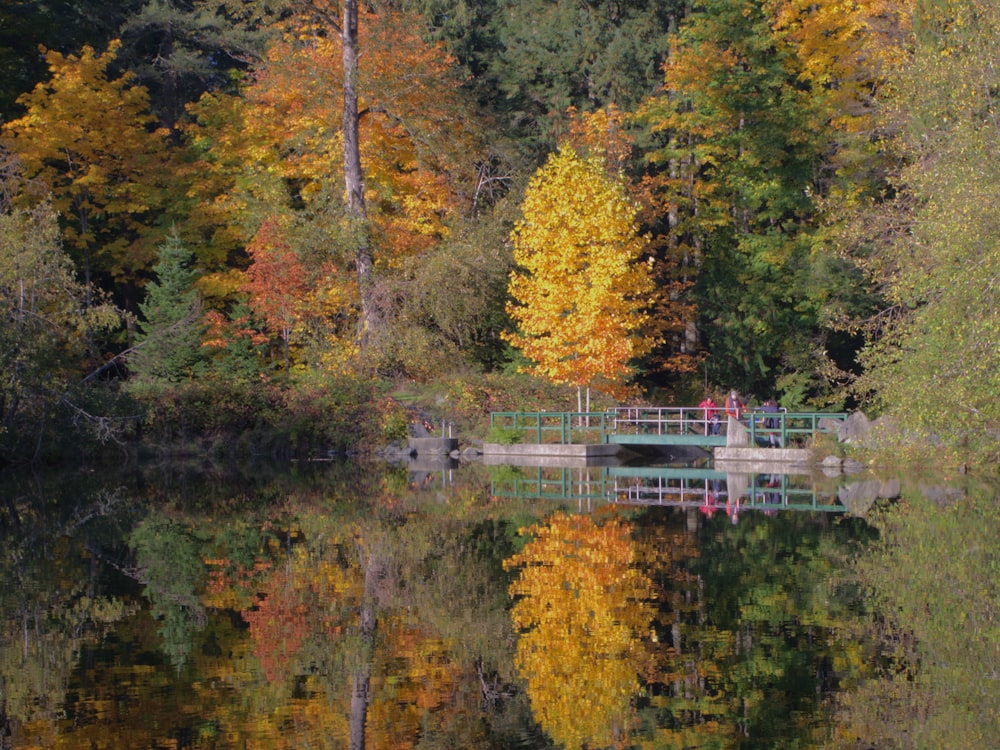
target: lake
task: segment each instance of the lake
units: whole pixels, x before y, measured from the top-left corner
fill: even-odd
[[[751,474],[707,465],[574,467],[487,466],[443,460],[424,463],[338,462],[281,465],[168,464],[50,473],[8,472],[3,482],[0,674],[1,748],[1000,748],[1000,502],[992,484],[932,471],[926,476]]]

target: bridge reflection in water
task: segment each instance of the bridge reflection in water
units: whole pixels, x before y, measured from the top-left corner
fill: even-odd
[[[839,501],[836,483],[820,483],[810,474],[780,473],[752,473],[736,470],[720,470],[709,465],[615,466],[560,467],[556,466],[508,466],[503,475],[492,480],[493,496],[529,499],[597,502],[624,505],[652,505],[702,509],[706,512],[717,510],[790,510],[841,513],[849,510]]]

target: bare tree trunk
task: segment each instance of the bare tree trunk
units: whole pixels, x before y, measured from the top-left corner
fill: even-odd
[[[696,312],[692,309],[689,318],[685,321],[683,337],[680,342],[680,352],[694,355],[698,350],[700,334],[698,330]],[[684,169],[688,175],[686,197],[690,199],[693,205],[697,205],[693,183],[694,165],[690,163],[680,164],[677,159],[672,159],[670,163],[670,173],[672,179],[678,179]],[[693,281],[688,275],[687,269],[691,269],[691,275],[697,276],[698,268],[701,264],[701,258],[697,254],[693,257],[686,251],[680,261],[685,274],[682,278],[683,282]],[[675,231],[681,220],[675,203],[668,211],[668,225],[671,231],[671,245],[675,248],[677,244]],[[696,251],[700,250],[700,243],[696,237],[694,244]]]
[[[344,0],[342,24],[343,102],[342,124],[344,143],[344,164],[345,186],[348,211],[352,221],[356,222],[354,237],[356,243],[355,258],[361,305],[360,342],[363,350],[374,323],[373,280],[373,259],[367,228],[363,178],[360,161],[358,90],[358,0]]]

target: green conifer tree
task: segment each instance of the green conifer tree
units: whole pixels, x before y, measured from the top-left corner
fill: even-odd
[[[139,305],[143,320],[139,322],[140,336],[131,360],[131,367],[135,376],[142,379],[178,382],[195,376],[203,369],[206,359],[201,347],[201,339],[204,327],[201,321],[202,302],[200,293],[193,285],[199,273],[190,267],[192,255],[174,231],[159,249],[159,259],[154,269],[157,279],[148,285],[146,300]]]

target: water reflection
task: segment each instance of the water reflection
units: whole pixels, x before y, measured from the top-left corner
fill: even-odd
[[[634,731],[638,716],[638,700],[644,688],[641,677],[655,671],[655,649],[650,648],[656,596],[652,581],[639,562],[639,550],[633,540],[634,527],[626,521],[614,517],[601,519],[588,515],[558,513],[525,531],[530,540],[521,552],[507,560],[505,566],[519,571],[509,590],[515,600],[510,617],[519,634],[515,660],[536,720],[557,745],[568,748],[620,746]]]
[[[527,499],[585,501],[587,509],[602,501],[622,505],[653,505],[680,508],[696,508],[708,515],[723,510],[736,521],[740,512],[757,510],[768,512],[783,510],[863,514],[878,498],[889,499],[899,495],[899,482],[826,476],[800,467],[771,467],[755,471],[739,463],[716,467],[708,461],[694,463],[626,465],[618,463],[570,467],[546,465],[507,465],[494,467],[492,491],[497,496]]]
[[[947,736],[996,740],[998,708],[996,495],[988,488],[927,492],[928,483],[893,485],[871,477],[712,473],[707,466],[581,468],[333,464],[290,467],[134,467],[118,477],[93,473],[13,478],[4,486],[0,528],[5,554],[0,560],[0,747],[445,747],[449,748],[634,747],[736,748],[898,746],[892,716],[924,718],[926,747]],[[960,711],[942,720],[943,696],[954,696]],[[900,494],[899,502],[873,504],[868,495]],[[947,636],[956,626],[968,629],[963,640]],[[737,525],[725,510],[739,504]]]

